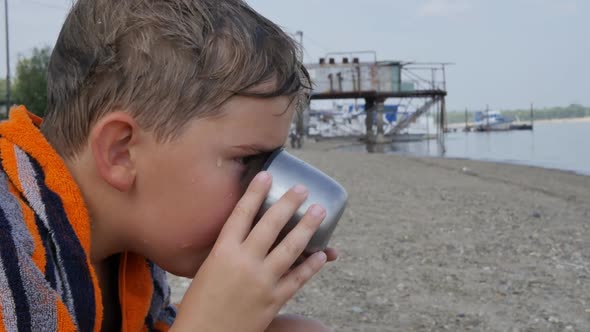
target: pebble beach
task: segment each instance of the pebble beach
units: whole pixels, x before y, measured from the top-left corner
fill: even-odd
[[[335,147],[351,142],[332,140],[318,142],[306,141],[303,149],[291,152],[338,180],[350,193],[349,205],[332,237],[331,245],[339,250],[340,258],[326,267],[291,300],[283,311],[319,319],[337,331],[590,331],[590,177],[564,172],[531,167],[473,161],[334,151]],[[179,302],[190,280],[170,276],[174,302]]]

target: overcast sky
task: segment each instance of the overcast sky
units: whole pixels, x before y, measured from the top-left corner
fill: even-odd
[[[564,106],[573,103],[590,104],[590,0],[356,0],[249,0],[252,7],[280,25],[289,32],[303,31],[306,60],[315,62],[327,52],[365,50],[376,50],[379,60],[391,60],[456,63],[448,71],[448,107],[455,110],[484,108],[487,103],[493,109],[526,108],[532,101],[539,107]],[[32,48],[54,43],[71,1],[61,0],[8,0],[10,17],[11,57],[13,68],[19,54],[28,54]],[[1,36],[0,76],[6,76],[5,39],[3,30]],[[4,13],[2,9],[0,29],[4,28]]]

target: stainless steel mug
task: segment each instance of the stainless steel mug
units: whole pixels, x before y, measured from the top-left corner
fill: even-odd
[[[304,185],[308,190],[308,198],[295,213],[281,233],[280,238],[284,236],[296,226],[310,206],[314,204],[320,204],[326,211],[325,218],[305,249],[304,254],[308,255],[326,249],[331,236],[346,207],[348,199],[348,193],[340,184],[316,168],[290,154],[283,149],[278,149],[267,157],[261,169],[269,172],[272,176],[272,186],[258,214],[262,215],[286,193],[289,189],[298,184]]]

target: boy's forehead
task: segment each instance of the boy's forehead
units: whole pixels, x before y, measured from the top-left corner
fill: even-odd
[[[235,96],[223,106],[223,116],[211,119],[220,124],[223,128],[224,141],[228,141],[233,146],[253,146],[262,151],[265,151],[282,146],[287,138],[293,116],[295,112],[296,106],[291,97],[285,96],[270,98],[262,98]]]
[[[279,107],[271,108],[263,108],[257,109],[250,112],[237,112],[236,122],[237,130],[242,139],[246,139],[251,140],[256,143],[250,143],[265,146],[282,145],[287,137],[292,117],[293,111],[288,106],[283,109]]]

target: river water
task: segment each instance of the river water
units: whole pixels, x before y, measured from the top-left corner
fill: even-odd
[[[502,162],[535,166],[576,172],[582,174],[590,175],[590,122],[540,122],[535,124],[533,131],[479,132],[457,132],[445,134],[445,150],[437,140],[406,142],[396,142],[390,145],[382,146],[377,149],[378,152],[424,156],[437,156]],[[375,152],[375,147],[355,146],[346,149],[370,150]]]

